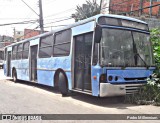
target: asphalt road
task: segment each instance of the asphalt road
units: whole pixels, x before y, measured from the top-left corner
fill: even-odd
[[[58,91],[48,87],[44,86],[40,86],[33,84],[28,84],[28,82],[20,81],[17,83],[12,82],[11,78],[6,78],[3,74],[3,70],[0,70],[0,114],[114,114],[127,114],[160,114],[160,107],[149,105],[143,105],[139,106],[137,105],[125,104],[123,98],[99,98],[77,93],[73,93],[69,96],[65,97],[62,97],[60,93]],[[88,121],[73,121],[66,121],[68,122],[74,122],[72,123],[79,122],[90,122]],[[125,121],[122,122],[136,122],[136,121],[132,120],[129,120]],[[146,121],[141,120],[137,121],[137,122],[143,122],[145,123]],[[97,121],[93,120],[92,122],[103,122],[101,121]],[[52,121],[42,121],[45,122],[54,122]],[[53,121],[56,122],[65,122],[63,121]],[[115,122],[121,122],[123,121],[113,121]],[[153,121],[158,123],[157,119],[156,121]]]

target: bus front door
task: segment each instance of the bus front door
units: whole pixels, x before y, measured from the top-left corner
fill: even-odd
[[[75,38],[75,48],[74,52],[75,50],[74,57],[74,66],[75,64],[74,69],[75,67],[74,72],[74,87],[75,89],[79,89],[83,91],[88,90],[90,91],[91,89],[91,57],[92,43],[92,39],[93,35],[92,34],[94,33],[88,33],[83,35],[77,36]]]
[[[11,51],[8,51],[7,54],[7,76],[11,76]]]
[[[33,45],[35,46],[31,46],[30,49],[31,53],[30,51],[30,80],[36,82],[37,78],[37,55],[38,45]]]

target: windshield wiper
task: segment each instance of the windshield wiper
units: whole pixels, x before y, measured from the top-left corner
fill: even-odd
[[[144,59],[140,56],[138,52],[137,53],[136,52],[134,56],[139,56],[139,57],[143,62],[148,69],[148,66]]]
[[[132,32],[133,45],[133,49],[135,62],[135,65],[137,65],[137,60],[138,62],[137,56],[141,59],[147,68],[148,70],[148,66],[144,59],[142,58],[138,52],[136,44],[134,40],[133,34]]]

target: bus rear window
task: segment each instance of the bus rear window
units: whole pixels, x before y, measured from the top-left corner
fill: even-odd
[[[146,24],[141,23],[134,21],[127,20],[123,19],[116,18],[106,17],[101,17],[98,19],[98,23],[102,25],[108,25],[117,26],[121,26],[126,27],[135,28],[148,31],[148,25]]]

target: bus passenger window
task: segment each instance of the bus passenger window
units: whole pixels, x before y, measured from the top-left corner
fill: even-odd
[[[16,58],[19,59],[23,58],[22,57],[22,52],[23,44],[19,44],[17,47],[17,54]]]
[[[16,58],[17,49],[17,45],[15,45],[14,47],[13,45],[12,52],[12,60],[15,60]]]
[[[29,42],[26,42],[25,44],[24,42],[22,54],[22,59],[28,59],[29,49]]]
[[[47,35],[49,36],[41,37],[40,42],[39,56],[39,58],[48,58],[52,56],[52,49],[53,39],[53,35]]]
[[[70,49],[71,35],[71,29],[69,30],[67,30],[57,33],[55,37],[55,44],[53,46],[53,56],[68,56],[70,53]]]

